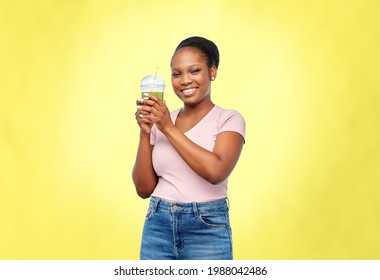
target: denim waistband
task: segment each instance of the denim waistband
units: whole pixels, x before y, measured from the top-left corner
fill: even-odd
[[[209,202],[200,202],[184,203],[172,202],[156,197],[151,197],[150,202],[150,207],[155,211],[158,209],[165,211],[179,211],[184,213],[209,212],[215,211],[228,210],[229,207],[228,202],[228,198],[218,200]]]

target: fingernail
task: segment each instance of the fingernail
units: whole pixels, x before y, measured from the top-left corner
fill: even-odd
[[[137,115],[142,118],[143,118],[144,115],[142,114]]]
[[[149,97],[149,94],[147,93],[143,93],[144,98],[145,97]]]
[[[142,103],[145,101],[143,100],[145,99],[141,98],[137,100]]]
[[[141,110],[142,106],[140,105],[138,105],[137,108],[137,110]]]

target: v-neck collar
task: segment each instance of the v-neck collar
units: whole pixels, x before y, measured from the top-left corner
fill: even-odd
[[[208,113],[189,129],[183,133],[186,134],[190,132],[190,131],[194,129],[200,124],[207,118],[208,118],[211,114],[217,107],[217,105],[214,105]],[[173,123],[176,125],[177,118],[182,109],[178,109],[173,117]]]

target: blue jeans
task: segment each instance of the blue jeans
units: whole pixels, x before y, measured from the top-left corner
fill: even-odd
[[[173,203],[152,196],[148,210],[144,226],[140,254],[140,259],[145,260],[226,260],[232,259],[232,240],[228,209],[226,199],[203,203]]]

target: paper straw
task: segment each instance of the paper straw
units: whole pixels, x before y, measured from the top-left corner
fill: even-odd
[[[155,72],[153,81],[150,92],[153,92],[153,89],[155,85],[156,79],[158,73],[159,67],[157,67],[156,70],[156,72]]]

